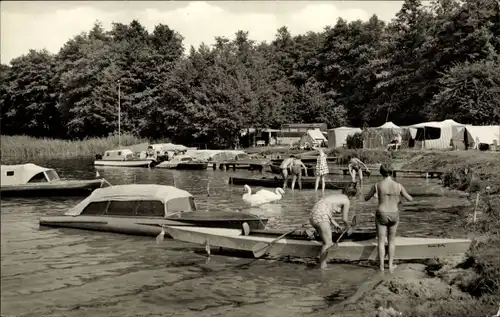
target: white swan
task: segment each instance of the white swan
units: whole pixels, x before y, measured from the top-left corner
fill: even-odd
[[[251,192],[251,188],[247,185],[245,185],[244,188],[246,192],[242,197],[244,201],[248,203],[252,206],[255,206],[264,204],[281,199],[285,191],[281,188],[277,188],[274,193],[270,191],[266,190],[259,190],[256,194],[252,195]]]

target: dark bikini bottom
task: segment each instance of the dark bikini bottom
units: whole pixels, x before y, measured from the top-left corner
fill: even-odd
[[[382,213],[378,211],[375,213],[376,223],[384,226],[391,227],[399,223],[399,212]]]

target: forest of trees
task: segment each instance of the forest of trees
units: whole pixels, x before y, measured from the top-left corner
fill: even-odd
[[[380,125],[387,120],[400,125],[451,118],[461,123],[476,124],[500,124],[500,8],[497,0],[435,0],[430,7],[425,7],[417,0],[406,0],[392,22],[386,23],[373,15],[368,21],[347,22],[339,18],[321,32],[292,36],[285,26],[279,29],[271,43],[257,43],[249,38],[247,32],[238,31],[234,40],[218,37],[212,48],[204,44],[184,51],[182,35],[160,23],[150,34],[136,19],[129,24],[114,23],[110,31],[105,31],[98,22],[92,29],[69,40],[57,54],[32,50],[12,60],[10,66],[0,65],[1,134],[73,139],[107,136],[117,132],[118,80],[121,88],[121,131],[152,139],[166,138],[183,144],[206,143],[221,146],[231,144],[244,128],[280,128],[282,123],[303,122],[325,122],[331,127],[346,125],[362,127]]]

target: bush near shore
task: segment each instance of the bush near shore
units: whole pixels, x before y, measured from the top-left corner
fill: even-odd
[[[104,138],[93,138],[76,141],[42,138],[37,138],[26,136],[2,136],[0,141],[1,143],[1,153],[2,161],[9,160],[26,160],[36,158],[65,158],[91,156],[118,147],[118,136],[114,135]],[[121,144],[125,146],[144,142],[146,141],[129,134],[121,134]]]

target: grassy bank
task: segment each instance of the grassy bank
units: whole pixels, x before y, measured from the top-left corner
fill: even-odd
[[[500,154],[494,153],[467,151],[451,151],[435,152],[415,152],[403,167],[407,169],[428,169],[445,171],[446,185],[451,188],[471,192],[471,206],[469,211],[461,214],[460,221],[449,226],[465,226],[474,242],[465,259],[450,261],[429,261],[426,265],[418,264],[401,264],[396,273],[383,277],[375,277],[362,286],[353,299],[333,307],[329,315],[344,317],[365,316],[397,316],[386,311],[379,311],[377,307],[387,305],[393,307],[403,314],[398,316],[428,317],[432,316],[447,317],[492,316],[496,313],[500,304],[500,212]],[[479,190],[478,218],[476,222],[471,221],[476,194]],[[412,152],[402,152],[398,155],[406,156]],[[325,316],[325,311],[316,316]]]
[[[1,155],[2,161],[24,161],[36,158],[66,158],[86,156],[93,156],[104,151],[118,147],[118,136],[112,136],[105,138],[95,138],[78,141],[74,141],[42,138],[36,138],[25,136],[2,136],[0,141],[1,143]],[[126,146],[140,143],[145,141],[131,135],[123,134],[121,137],[121,144]]]

